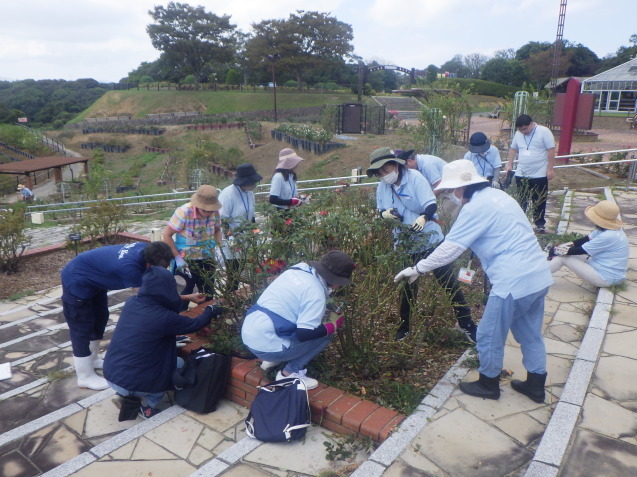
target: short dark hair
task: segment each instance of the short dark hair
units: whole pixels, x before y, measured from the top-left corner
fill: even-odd
[[[526,114],[522,114],[516,119],[515,126],[517,128],[530,125],[533,120],[532,120],[531,116],[530,116]]]
[[[153,241],[143,250],[143,256],[146,263],[153,266],[158,266],[167,268],[173,258],[173,254],[169,246],[164,241]]]

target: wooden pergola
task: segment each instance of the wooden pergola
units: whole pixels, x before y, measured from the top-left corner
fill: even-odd
[[[51,156],[49,157],[41,157],[34,159],[26,159],[22,161],[10,162],[11,163],[0,164],[0,174],[6,174],[11,175],[24,176],[23,184],[28,188],[32,190],[34,183],[32,179],[32,175],[39,171],[53,169],[55,183],[63,181],[62,174],[62,167],[68,165],[79,163],[84,163],[84,173],[88,175],[88,164],[89,158],[81,157],[67,157]]]

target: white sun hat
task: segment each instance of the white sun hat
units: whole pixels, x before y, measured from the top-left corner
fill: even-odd
[[[447,164],[443,167],[441,180],[435,190],[454,189],[470,185],[489,181],[481,176],[477,172],[474,165],[471,161],[463,159],[458,159]]]

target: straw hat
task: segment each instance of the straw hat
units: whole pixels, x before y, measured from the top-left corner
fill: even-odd
[[[22,184],[18,184],[17,189],[19,191],[25,188],[26,187]]]
[[[623,222],[618,217],[620,213],[620,209],[615,203],[607,200],[603,200],[593,206],[588,206],[585,210],[585,215],[595,224],[605,229],[613,230],[617,230],[623,227]]]
[[[276,169],[282,169],[291,170],[300,163],[304,159],[300,157],[290,148],[283,148],[279,153],[279,159],[277,164]]]
[[[478,183],[487,182],[487,180],[479,175],[476,170],[474,165],[471,161],[463,159],[458,159],[447,164],[443,167],[441,180],[435,190],[454,189]]]
[[[218,191],[213,185],[201,185],[191,197],[191,204],[193,206],[206,211],[217,211],[221,208],[221,204],[218,199]]]

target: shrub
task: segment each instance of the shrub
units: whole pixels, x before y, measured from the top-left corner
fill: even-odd
[[[126,208],[118,201],[100,201],[90,206],[86,214],[81,220],[79,225],[73,228],[73,233],[78,233],[84,238],[89,238],[93,245],[99,241],[105,244],[110,244],[115,243],[117,235],[125,230],[124,221],[127,217],[128,213]]]
[[[13,210],[0,210],[0,272],[7,274],[17,272],[20,259],[23,254],[29,246],[31,239],[24,234],[25,218],[25,214],[26,208],[21,204],[16,204]]]

